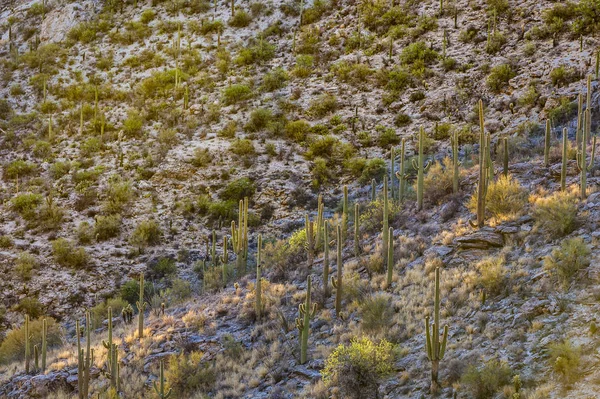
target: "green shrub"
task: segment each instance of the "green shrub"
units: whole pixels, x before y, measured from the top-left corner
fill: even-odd
[[[211,164],[213,157],[209,149],[199,147],[194,150],[194,154],[193,158],[191,162],[195,167],[203,168]]]
[[[486,209],[495,217],[501,220],[512,219],[522,214],[527,203],[528,192],[526,188],[522,187],[519,182],[510,175],[506,176],[502,175],[496,180],[489,183],[486,198]],[[477,200],[475,194],[471,199],[468,207],[475,213]]]
[[[102,241],[119,236],[120,232],[121,224],[121,216],[117,214],[107,215],[109,216],[96,215],[95,220],[94,235],[97,240]]]
[[[63,238],[58,238],[52,242],[52,247],[54,259],[59,265],[72,268],[79,269],[86,267],[88,263],[88,256],[84,248],[80,247],[76,247],[73,243]]]
[[[161,239],[162,232],[157,222],[153,219],[148,219],[140,222],[131,235],[129,240],[131,244],[141,250],[147,246],[153,246],[159,244]]]
[[[8,235],[0,235],[0,248],[5,249],[6,249],[10,248],[14,246],[14,241],[12,237]]]
[[[50,194],[46,199],[46,200],[39,208],[36,220],[37,225],[44,231],[53,230],[59,229],[62,225],[63,220],[64,216],[64,211],[59,207],[55,203]]]
[[[21,252],[17,258],[15,262],[15,269],[17,273],[22,279],[27,281],[31,278],[31,274],[32,270],[36,268],[38,264],[38,262],[35,256],[27,252]]]
[[[505,282],[507,271],[504,265],[505,261],[504,257],[500,256],[495,256],[493,257],[486,257],[476,263],[476,268],[479,273],[478,282],[485,290],[487,294],[491,296],[500,294],[505,288]]]
[[[189,298],[192,294],[192,286],[190,282],[179,278],[176,278],[171,281],[171,287],[167,288],[164,294],[166,298],[168,298],[170,304],[180,303]]]
[[[560,248],[554,249],[551,254],[544,259],[544,265],[546,269],[555,274],[564,285],[568,286],[575,275],[582,269],[586,268],[590,263],[589,256],[591,252],[590,248],[585,243],[581,237],[565,239],[561,243]]]
[[[162,278],[166,277],[170,277],[177,273],[177,267],[175,259],[167,257],[162,257],[156,261],[149,264],[147,272],[149,278],[152,279]]]
[[[16,160],[4,165],[4,170],[3,175],[5,179],[16,179],[17,177],[20,179],[24,177],[28,176],[32,174],[37,170],[37,166],[35,164],[22,160]]]
[[[128,137],[139,137],[142,130],[143,125],[144,121],[140,113],[136,110],[129,110],[128,113],[128,117],[124,120],[123,125],[123,130],[124,134]]]
[[[178,355],[174,355],[169,359],[168,366],[166,370],[166,379],[173,392],[175,397],[190,397],[197,392],[211,392],[216,382],[217,376],[213,362],[203,361],[204,353],[194,351],[188,354],[182,353]]]
[[[499,52],[503,47],[506,43],[507,39],[506,39],[505,35],[498,31],[495,31],[490,34],[487,41],[485,50],[489,54],[495,54]]]
[[[246,65],[261,64],[272,59],[275,55],[275,51],[276,47],[264,40],[260,40],[255,44],[245,48],[241,49],[236,58],[235,63],[242,66]]]
[[[122,309],[126,307],[128,303],[124,300],[119,297],[115,298],[110,298],[105,302],[101,302],[94,306],[90,310],[90,315],[91,323],[94,328],[102,328],[104,320],[107,320],[108,312],[108,307],[111,307],[113,315],[113,317],[121,315]],[[139,298],[139,284],[138,287],[138,296],[136,296],[136,300],[140,299]]]
[[[492,92],[497,93],[501,92],[508,84],[510,79],[516,76],[516,72],[513,71],[511,65],[507,64],[501,64],[493,67],[490,73],[487,78],[486,82],[488,86]]]
[[[273,115],[271,110],[263,108],[259,108],[252,111],[250,115],[250,119],[244,127],[245,130],[249,132],[258,132],[265,129],[269,126],[273,119]]]
[[[577,220],[577,196],[573,193],[560,191],[552,194],[546,197],[538,198],[534,200],[533,216],[536,223],[536,227],[546,231],[551,237],[560,237],[570,233],[575,229]]]
[[[306,78],[312,74],[314,70],[314,56],[310,55],[301,54],[296,57],[296,64],[292,71],[293,76],[300,78]]]
[[[312,7],[309,7],[303,10],[302,19],[302,23],[305,25],[312,24],[318,21],[327,10],[328,6],[328,3],[322,0],[314,0]]]
[[[424,198],[429,202],[433,204],[439,204],[449,195],[453,193],[453,162],[448,156],[440,162],[434,162],[430,167],[423,180],[423,188]],[[417,189],[415,182],[415,193]]]
[[[361,328],[368,333],[378,333],[389,330],[393,322],[394,312],[390,295],[385,293],[379,293],[368,297],[362,302],[359,309],[359,313],[361,320]]]
[[[409,65],[418,64],[428,65],[435,61],[438,57],[438,53],[434,50],[428,47],[424,41],[418,41],[410,44],[404,48],[400,56],[400,60],[402,64]]]
[[[248,139],[237,139],[231,143],[230,147],[230,151],[234,154],[240,156],[240,157],[253,155],[257,152],[252,141]]]
[[[147,24],[152,21],[153,21],[156,15],[156,13],[153,9],[149,8],[143,11],[140,15],[140,22]]]
[[[281,67],[278,67],[264,75],[261,87],[265,92],[271,92],[282,88],[286,86],[289,79],[288,73]]]
[[[498,360],[490,360],[480,367],[472,365],[468,368],[461,378],[461,382],[465,391],[469,396],[469,398],[478,399],[492,399],[504,385],[508,385],[511,381],[512,372],[507,364]]]
[[[342,397],[359,399],[376,398],[380,382],[393,372],[394,354],[393,345],[385,340],[376,343],[366,337],[352,339],[349,345],[340,344],[326,360],[324,369],[322,370],[323,380],[326,385],[337,387]]]
[[[130,181],[124,181],[117,177],[118,178],[113,178],[105,192],[105,199],[103,203],[103,211],[108,214],[119,214],[126,210],[127,205],[132,201],[134,193]]]
[[[338,107],[338,103],[337,99],[333,94],[325,93],[316,98],[311,101],[308,111],[309,115],[316,118],[322,118],[336,111]]]
[[[305,120],[296,120],[294,121],[290,121],[286,124],[285,129],[285,133],[286,137],[296,142],[305,142],[306,138],[310,131],[311,127],[309,123]]]
[[[126,302],[130,304],[135,307],[136,303],[139,299],[140,286],[137,279],[127,280],[119,289],[120,294],[119,296]],[[154,286],[151,281],[145,281],[144,286],[144,298],[150,298],[155,291]]]
[[[244,10],[238,9],[234,14],[232,18],[228,21],[228,24],[233,27],[240,28],[246,27],[252,22],[252,18],[251,15]]]
[[[333,174],[332,170],[328,166],[326,160],[320,157],[315,158],[312,166],[311,167],[311,173],[313,177],[312,185],[316,188],[328,183],[333,179]]]
[[[237,179],[231,182],[220,192],[219,196],[222,200],[227,201],[233,201],[237,202],[244,199],[246,197],[251,198],[254,194],[256,190],[256,187],[253,181],[246,177]]]
[[[91,243],[94,237],[94,230],[90,224],[86,221],[82,221],[78,226],[77,231],[77,236],[79,244],[86,245]]]
[[[580,79],[581,77],[579,73],[575,68],[571,67],[567,67],[563,65],[553,69],[550,73],[550,77],[553,85],[558,87],[565,86]]]
[[[223,90],[222,95],[223,101],[225,105],[231,105],[236,104],[240,102],[248,100],[252,97],[253,93],[249,86],[241,84],[235,84],[227,87]]]
[[[564,340],[566,341],[551,343],[548,349],[549,362],[555,372],[560,375],[564,383],[573,383],[582,377],[581,368],[581,348],[572,344],[569,340]]]
[[[18,328],[14,328],[8,333],[0,346],[0,364],[8,364],[12,362],[24,360],[25,350],[25,343],[23,339],[24,335],[24,325]],[[62,332],[58,323],[51,317],[47,317],[47,342],[48,348],[56,347],[62,344]],[[43,323],[41,319],[30,321],[29,329],[31,337],[31,344],[41,347],[41,333]]]
[[[36,213],[37,207],[41,204],[42,200],[42,196],[40,194],[28,193],[22,193],[11,199],[11,205],[12,209],[19,213],[25,220],[34,220],[36,217]]]
[[[386,128],[380,125],[375,128],[379,132],[378,141],[378,145],[382,148],[389,148],[392,146],[399,144],[401,140],[394,128]]]

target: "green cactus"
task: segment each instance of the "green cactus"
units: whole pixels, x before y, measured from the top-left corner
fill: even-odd
[[[215,267],[215,269],[218,265],[218,258],[216,252],[216,232],[213,228],[212,235],[211,255],[211,259],[213,263],[213,267]]]
[[[39,363],[39,347],[37,344],[33,346],[33,350],[34,354],[33,356],[34,360],[34,371],[37,372],[40,370]]]
[[[315,250],[319,249],[321,245],[321,232],[323,228],[324,220],[324,207],[322,194],[319,194],[317,204],[317,212],[316,229],[314,233],[315,235]]]
[[[430,331],[430,317],[426,316],[425,320],[426,336],[426,350],[428,359],[432,362],[431,379],[431,392],[435,393],[439,391],[438,373],[440,360],[442,360],[444,356],[447,342],[448,332],[448,325],[444,325],[441,341],[440,340],[440,322],[439,318],[440,308],[440,272],[439,267],[435,269],[434,314],[434,322]]]
[[[342,239],[345,243],[347,237],[348,221],[348,213],[349,209],[348,198],[348,189],[347,185],[344,185],[343,187],[342,218]]]
[[[166,387],[165,386],[164,362],[163,359],[162,361],[161,359],[159,369],[160,367],[159,376],[159,383],[158,385],[156,381],[153,382],[154,389],[157,395],[160,399],[166,399],[170,397],[172,392],[172,390],[170,387],[169,390],[165,392]]]
[[[568,135],[567,128],[563,128],[562,147],[562,153],[561,176],[561,180],[560,178],[561,186],[561,191],[566,191],[566,174],[567,168],[568,146]]]
[[[189,105],[189,87],[186,85],[185,87],[183,99],[183,106],[184,110],[187,110]]]
[[[589,164],[587,161],[587,145],[590,139],[591,133],[591,75],[588,75],[587,80],[587,96],[586,109],[583,115],[583,130],[581,140],[581,144],[578,148],[577,157],[577,166],[580,172],[580,195],[581,199],[585,199],[587,195],[587,170],[593,166],[595,154],[596,140],[596,136],[593,137],[591,158]]]
[[[78,377],[79,399],[87,399],[89,396],[89,384],[91,373],[91,367],[93,363],[94,351],[91,347],[91,337],[90,339],[91,325],[90,314],[87,310],[85,315],[86,323],[85,331],[86,333],[86,350],[82,349],[80,340],[81,336],[81,331],[78,319],[76,322],[77,345],[78,351]]]
[[[459,168],[460,164],[459,157],[459,141],[458,130],[455,130],[452,137],[452,145],[453,167],[453,193],[458,193],[459,189]]]
[[[31,338],[32,338],[30,334],[30,320],[28,315],[25,315],[24,333],[25,349],[25,372],[28,374],[30,371],[31,345]]]
[[[509,172],[509,148],[508,137],[503,137],[503,174],[506,178],[507,177]]]
[[[393,271],[394,261],[393,257],[394,253],[393,236],[393,228],[390,226],[388,234],[389,239],[388,243],[387,266],[387,288],[390,289],[392,285]]]
[[[314,261],[315,243],[315,237],[313,228],[313,224],[310,220],[308,213],[305,216],[305,226],[306,240],[307,246],[306,244],[307,254],[307,267],[310,272],[313,266]]]
[[[413,167],[417,172],[417,207],[420,211],[423,207],[423,195],[424,175],[427,171],[431,165],[430,161],[425,164],[424,153],[423,155],[424,150],[425,132],[422,126],[419,131],[418,150],[418,162],[413,158]]]
[[[580,93],[578,96],[578,114],[577,118],[576,137],[575,136],[576,145],[577,149],[579,149],[581,144],[581,139],[583,127],[583,95]]]
[[[406,142],[405,138],[402,138],[401,145],[400,162],[400,166],[399,170],[395,174],[399,181],[399,199],[400,203],[403,203],[405,195],[406,186],[405,163],[405,142]]]
[[[317,308],[317,303],[311,304],[311,278],[310,274],[307,278],[307,291],[305,301],[304,303],[299,305],[299,311],[300,317],[296,319],[296,326],[299,332],[300,338],[300,364],[305,364],[307,360],[307,355],[308,339],[310,328],[310,321],[315,315]]]
[[[325,296],[329,298],[329,237],[329,223],[326,219],[324,222],[323,237],[323,247],[324,251],[323,268],[323,280]]]
[[[118,373],[117,345],[113,343],[113,318],[112,309],[109,305],[108,310],[108,341],[102,341],[103,346],[107,349],[107,359],[106,366],[108,375],[110,379],[110,385],[112,389],[117,389]]]
[[[258,239],[257,255],[256,264],[256,287],[255,304],[255,308],[257,320],[261,320],[262,310],[262,274],[261,276],[262,268],[262,260],[261,256],[262,240],[262,235],[259,234]]]
[[[389,222],[389,217],[388,194],[388,185],[387,176],[384,176],[383,193],[383,216],[382,227],[382,258],[384,259],[384,263],[387,255],[388,234]]]
[[[45,373],[46,369],[47,351],[47,319],[44,317],[42,321],[42,330],[41,335],[42,333],[41,355],[41,369],[42,373]]]
[[[248,197],[243,200],[240,200],[239,204],[238,219],[238,223],[237,228],[235,221],[232,221],[231,227],[232,233],[232,243],[233,249],[236,255],[236,268],[238,277],[242,275],[246,272],[247,266],[248,242]]]
[[[371,182],[371,201],[374,202],[376,201],[376,183],[375,179],[372,179]]]
[[[222,283],[223,287],[225,287],[227,282],[227,270],[226,268],[229,260],[228,255],[228,240],[227,236],[223,236],[223,253],[221,257],[220,258],[222,266]]]
[[[354,217],[354,249],[355,257],[359,258],[360,252],[360,234],[359,213],[359,204],[355,202]]]
[[[392,202],[395,200],[395,186],[394,182],[395,172],[395,151],[393,145],[390,152],[390,161],[391,169],[389,182],[390,188],[390,195]]]
[[[147,305],[147,304],[144,300],[144,276],[142,272],[140,275],[140,285],[139,298],[136,303],[138,310],[138,336],[141,340],[143,338],[144,330],[143,332],[144,326],[144,311]]]
[[[340,317],[341,310],[341,306],[343,291],[343,280],[342,269],[343,265],[342,256],[342,246],[343,244],[341,238],[341,228],[338,224],[337,229],[337,278],[332,277],[331,279],[333,287],[336,289],[336,296],[335,305],[336,317]]]
[[[551,136],[551,127],[550,120],[548,119],[546,120],[545,131],[544,153],[544,164],[547,168],[549,165],[549,160]]]
[[[470,221],[471,226],[480,228],[484,226],[485,220],[485,211],[487,190],[489,175],[488,170],[490,165],[488,159],[489,153],[488,144],[490,139],[486,136],[484,128],[483,107],[483,103],[480,99],[479,104],[480,139],[479,140],[479,177],[477,189],[477,199],[476,222]]]

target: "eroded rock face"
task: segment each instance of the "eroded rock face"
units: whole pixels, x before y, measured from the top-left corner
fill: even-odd
[[[40,27],[40,40],[43,42],[59,42],[65,40],[69,31],[82,22],[90,20],[95,15],[99,8],[98,1],[85,1],[81,2],[76,2],[62,5],[58,5],[49,12]]]

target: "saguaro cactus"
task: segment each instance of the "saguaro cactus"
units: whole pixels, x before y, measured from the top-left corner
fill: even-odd
[[[262,235],[259,235],[258,238],[257,256],[256,263],[256,283],[255,308],[257,320],[260,320],[262,313],[262,268],[261,250],[262,246]]]
[[[551,136],[551,124],[549,119],[546,120],[545,133],[544,154],[544,164],[546,167],[549,166],[549,160]]]
[[[431,379],[431,390],[433,394],[439,390],[438,373],[440,360],[442,360],[444,356],[447,342],[448,330],[448,326],[444,325],[441,341],[440,340],[440,322],[439,318],[440,306],[440,271],[437,267],[435,271],[434,314],[434,322],[430,331],[430,317],[426,316],[425,320],[426,336],[426,344],[427,358],[432,362]]]
[[[399,200],[402,204],[404,200],[406,186],[405,163],[405,138],[402,138],[401,144],[400,159],[400,167],[396,174],[397,179],[398,177],[399,183]]]
[[[306,297],[304,303],[299,305],[299,311],[300,317],[296,319],[296,326],[300,335],[300,364],[306,363],[307,359],[307,353],[308,339],[310,328],[310,320],[314,317],[317,308],[317,304],[311,304],[311,277],[310,274],[307,278],[307,288]]]
[[[387,255],[388,233],[389,223],[389,219],[388,196],[388,185],[387,176],[384,176],[383,193],[383,217],[382,226],[383,224],[382,233],[382,257],[385,263],[385,258]]]
[[[237,228],[234,220],[232,223],[231,228],[232,232],[232,244],[234,251],[236,254],[236,268],[239,277],[246,271],[247,265],[248,237],[248,200],[246,197],[244,200],[240,200],[239,204],[238,223]]]
[[[343,185],[343,201],[342,205],[343,209],[342,214],[342,239],[345,243],[346,240],[348,227],[348,214],[349,210],[348,193],[348,189],[347,185]]]
[[[359,214],[359,204],[355,202],[354,217],[354,247],[355,257],[358,257],[360,254],[360,235]]]
[[[342,246],[343,244],[341,238],[341,228],[338,224],[337,229],[337,278],[332,277],[332,284],[336,291],[336,298],[335,303],[336,317],[339,317],[341,312],[341,305],[343,290],[343,282],[342,269],[343,265],[342,256]]]
[[[483,103],[480,99],[479,104],[480,138],[479,143],[479,177],[477,189],[477,208],[476,212],[477,214],[476,223],[470,222],[473,227],[483,227],[485,220],[485,204],[489,175],[488,170],[490,165],[488,159],[489,151],[487,147],[488,145],[488,140],[485,134],[484,128],[483,109]]]
[[[580,93],[578,96],[578,114],[577,119],[576,136],[575,138],[576,146],[579,150],[579,148],[581,144],[581,139],[583,128],[583,95]]]
[[[323,242],[324,247],[323,272],[323,280],[325,296],[329,298],[329,223],[326,219],[324,222],[323,236],[324,244]]]
[[[90,339],[91,325],[90,314],[88,310],[85,315],[86,324],[85,328],[86,336],[86,347],[85,351],[81,348],[80,337],[80,329],[78,319],[76,322],[76,327],[78,354],[78,376],[79,398],[82,399],[87,399],[89,396],[89,384],[91,373],[91,367],[93,363],[94,351],[91,347],[91,337]]]
[[[324,217],[324,207],[322,194],[319,194],[318,198],[317,207],[317,212],[316,229],[314,233],[315,235],[315,250],[318,250],[320,248],[321,240],[321,230],[323,229]]]
[[[563,128],[562,145],[562,153],[561,176],[561,191],[565,191],[566,187],[566,172],[567,168],[568,146],[568,133],[567,128]]]
[[[118,373],[117,345],[113,343],[113,317],[112,308],[108,307],[108,341],[102,341],[103,346],[107,349],[107,360],[106,365],[107,373],[110,379],[110,384],[112,389],[117,389]]]
[[[393,145],[390,152],[390,164],[391,169],[390,174],[390,190],[391,200],[394,201],[396,197],[395,196],[395,185],[394,181],[395,171],[395,151]]]
[[[143,338],[144,320],[144,311],[147,305],[144,299],[144,276],[142,272],[140,275],[140,285],[139,298],[136,303],[138,310],[138,336],[141,340]]]
[[[390,226],[388,235],[389,239],[388,245],[387,266],[387,288],[390,289],[392,284],[393,270],[394,261],[393,258],[394,253],[393,238],[393,228],[391,227]]]
[[[589,166],[587,162],[587,146],[591,133],[591,75],[588,75],[587,82],[587,98],[586,109],[583,115],[583,130],[581,140],[581,144],[578,148],[577,159],[577,165],[580,172],[580,195],[581,199],[585,199],[587,195],[587,170],[592,167],[595,155],[596,137],[594,136],[592,144],[592,151]]]
[[[459,139],[458,132],[459,131],[455,130],[452,137],[452,146],[453,168],[453,193],[456,194],[459,190],[459,168],[460,164],[459,157]]]
[[[376,201],[376,183],[375,179],[372,179],[371,182],[371,200],[372,202]]]
[[[156,393],[160,399],[166,399],[170,397],[172,392],[172,390],[170,387],[168,391],[164,391],[166,390],[165,382],[164,365],[164,361],[162,360],[160,361],[159,372],[159,383],[158,385],[156,381],[153,382],[154,389]]]
[[[314,261],[315,247],[315,237],[313,228],[313,224],[310,220],[308,213],[305,216],[305,227],[306,239],[307,247],[306,245],[307,255],[307,267],[309,271],[312,270],[313,265]]]
[[[47,350],[47,319],[44,317],[42,321],[42,334],[41,355],[41,370],[43,374],[46,370]]]
[[[30,372],[31,344],[30,325],[30,323],[29,317],[27,314],[25,317],[24,331],[25,351],[25,372],[28,373]]]
[[[419,131],[418,148],[418,160],[413,159],[413,168],[417,170],[417,206],[420,211],[423,207],[423,195],[424,173],[428,170],[431,165],[430,161],[425,164],[424,153],[423,155],[424,149],[425,132],[422,126]]]

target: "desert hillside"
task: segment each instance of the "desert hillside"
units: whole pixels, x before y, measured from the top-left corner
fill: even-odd
[[[600,334],[596,319],[600,304],[600,163],[596,151],[600,56],[600,1],[417,0],[226,0],[3,0],[0,11],[0,398],[427,398],[522,399],[595,398],[600,385]]]

